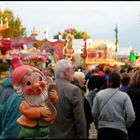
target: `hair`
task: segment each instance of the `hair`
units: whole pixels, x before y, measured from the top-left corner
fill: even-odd
[[[50,70],[52,74],[53,72],[54,74],[54,72],[53,68],[49,67],[45,67],[47,68],[44,68],[44,70]]]
[[[99,68],[97,67],[91,71],[94,73],[98,73],[99,72]]]
[[[124,72],[126,73],[122,73],[121,76],[121,81],[122,85],[126,85],[127,86],[128,85],[130,81],[130,77],[128,73]]]
[[[136,71],[133,75],[132,73],[132,76],[130,80],[130,86],[136,87],[140,87],[140,70]]]
[[[107,69],[106,67],[104,71],[105,73],[105,74],[109,75],[111,72],[111,70],[108,66]]]
[[[109,75],[108,82],[108,87],[111,88],[116,88],[120,86],[121,81],[121,77],[119,73],[114,71],[115,72],[111,72]]]
[[[128,66],[127,71],[128,73],[132,71],[134,69],[130,66]]]
[[[72,62],[69,60],[66,59],[62,59],[58,61],[55,66],[55,78],[60,78],[65,79],[64,72],[66,69],[73,68]]]
[[[42,71],[44,71],[48,70],[49,71],[54,75],[54,72],[53,68],[49,67],[45,67]]]
[[[120,73],[124,73],[125,71],[124,67],[123,69],[122,67],[120,70]]]
[[[101,64],[98,66],[99,70],[99,71],[103,71],[104,73],[104,69],[102,64]]]
[[[79,85],[79,84],[83,77],[84,79],[85,77],[85,76],[83,72],[74,72],[73,79],[73,83],[77,85]]]

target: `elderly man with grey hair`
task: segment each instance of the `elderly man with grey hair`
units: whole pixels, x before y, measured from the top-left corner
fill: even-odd
[[[55,70],[55,77],[56,87],[59,99],[57,103],[55,105],[58,113],[55,122],[51,125],[50,139],[85,139],[87,138],[86,133],[86,121],[84,111],[83,102],[83,98],[81,94],[80,88],[72,84],[71,83],[74,72],[73,70],[73,66],[71,61],[65,59],[61,59],[56,63]]]

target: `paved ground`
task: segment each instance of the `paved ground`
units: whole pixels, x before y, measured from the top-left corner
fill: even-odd
[[[97,131],[94,125],[94,123],[91,123],[90,127],[91,125],[91,127],[89,131],[89,139],[97,139]]]

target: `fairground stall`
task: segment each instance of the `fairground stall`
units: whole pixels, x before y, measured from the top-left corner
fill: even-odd
[[[115,49],[116,48],[114,43],[110,41],[105,40],[102,40],[98,41],[94,41],[93,43],[89,44],[87,44],[86,49],[86,53],[87,53],[85,61],[86,67],[87,70],[90,66],[95,65],[101,64],[105,66],[104,67],[111,65],[111,66],[116,65],[125,65],[125,63],[118,61],[117,62],[117,57]]]

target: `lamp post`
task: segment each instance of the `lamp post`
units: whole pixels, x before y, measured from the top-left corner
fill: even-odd
[[[116,55],[116,59],[117,61],[117,56],[118,44],[118,29],[117,24],[115,30],[114,28],[115,34],[115,48],[116,46],[115,51]]]

